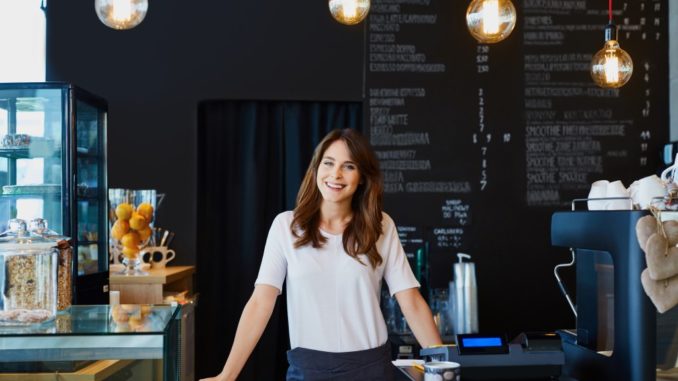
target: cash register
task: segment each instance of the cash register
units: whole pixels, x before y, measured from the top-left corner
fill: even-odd
[[[472,334],[461,334],[457,335],[456,345],[446,345],[437,347],[422,349],[420,355],[428,361],[450,361],[460,363],[462,370],[463,380],[529,380],[552,379],[560,376],[565,360],[560,337],[555,333],[522,333],[508,343],[504,335]]]

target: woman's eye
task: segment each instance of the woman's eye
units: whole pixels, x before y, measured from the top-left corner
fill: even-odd
[[[355,170],[356,167],[353,165],[346,165],[345,168],[349,170]]]
[[[333,162],[329,161],[325,161],[324,163],[323,161],[323,165],[328,166],[332,166]]]

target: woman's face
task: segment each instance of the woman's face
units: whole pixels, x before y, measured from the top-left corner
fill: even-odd
[[[360,173],[357,165],[352,159],[346,143],[342,140],[336,140],[328,147],[324,153],[317,171],[317,185],[322,195],[325,202],[341,203],[346,202],[350,203],[352,197],[360,183]]]

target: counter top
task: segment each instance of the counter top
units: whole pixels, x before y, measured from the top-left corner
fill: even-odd
[[[109,273],[109,281],[111,285],[116,284],[167,284],[191,275],[195,272],[195,266],[169,266],[163,269],[152,269],[148,270],[148,275],[136,276],[132,276],[114,273],[113,272]]]

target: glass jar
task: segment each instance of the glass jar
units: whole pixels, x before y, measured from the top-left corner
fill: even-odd
[[[44,238],[55,241],[58,249],[57,292],[57,310],[61,311],[71,306],[73,297],[73,282],[72,277],[73,249],[69,241],[69,237],[63,236],[48,228],[48,220],[41,218],[35,218],[28,222],[28,230],[32,233],[36,234]]]
[[[58,256],[57,241],[28,231],[25,221],[15,219],[8,222],[9,230],[0,234],[0,325],[27,325],[43,323],[54,319],[57,308],[57,276]]]

